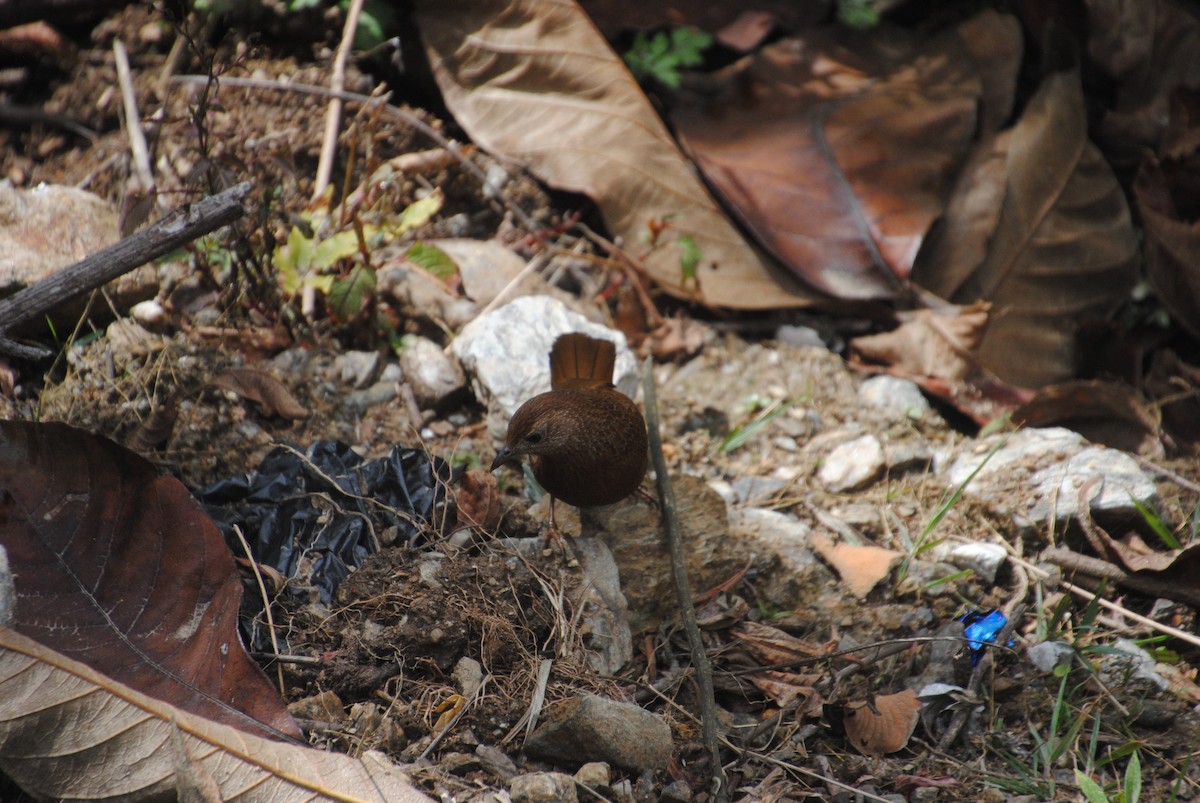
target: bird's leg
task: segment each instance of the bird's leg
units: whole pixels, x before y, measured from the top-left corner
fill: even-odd
[[[653,507],[657,509],[661,508],[660,501],[657,496],[643,485],[639,485],[634,492],[636,496]]]
[[[555,509],[556,499],[552,494],[550,497],[549,526],[545,539],[548,546],[551,541],[555,543],[561,548],[565,541],[564,536],[556,521],[555,514]]]

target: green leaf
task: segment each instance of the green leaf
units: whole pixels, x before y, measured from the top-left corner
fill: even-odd
[[[1181,545],[1175,536],[1165,525],[1157,514],[1130,495],[1130,499],[1138,512],[1146,523],[1156,534],[1165,546],[1169,549],[1180,549]]]
[[[387,232],[390,236],[395,237],[424,224],[440,211],[444,202],[444,195],[440,189],[436,189],[425,197],[409,205],[392,225],[387,228]]]
[[[1126,803],[1138,803],[1142,789],[1142,774],[1139,753],[1135,751],[1131,756],[1126,769],[1124,787]]]
[[[676,241],[681,251],[680,260],[681,276],[684,283],[697,280],[697,268],[702,258],[702,254],[692,237],[685,235],[679,237]]]
[[[286,243],[276,247],[273,257],[273,263],[279,275],[281,286],[286,294],[293,295],[299,290],[303,283],[303,275],[310,269],[312,258],[312,241],[305,237],[298,228],[293,228],[289,233]]]
[[[669,35],[662,31],[649,38],[645,32],[638,32],[629,51],[624,54],[623,58],[632,73],[639,78],[652,78],[673,89],[678,89],[681,82],[680,68],[700,65],[703,60],[702,52],[714,42],[710,34],[699,30],[687,27],[675,29]]]
[[[761,413],[757,418],[743,426],[736,427],[727,435],[718,448],[721,453],[728,453],[733,451],[741,446],[755,434],[764,428],[775,418],[793,405],[792,401],[779,403]]]
[[[339,321],[348,322],[356,318],[366,307],[368,300],[375,291],[377,281],[375,271],[367,265],[359,264],[352,269],[347,277],[334,280],[328,294],[328,300],[331,312]]]
[[[314,270],[324,270],[332,267],[343,259],[359,253],[359,242],[357,233],[352,229],[348,229],[339,232],[320,242],[313,251],[312,266]]]
[[[412,245],[406,253],[406,258],[442,282],[448,282],[458,274],[458,266],[445,252],[435,246],[420,242]]]
[[[1090,803],[1109,803],[1108,798],[1104,792],[1103,788],[1092,779],[1076,768],[1075,773],[1076,782],[1082,792]]]

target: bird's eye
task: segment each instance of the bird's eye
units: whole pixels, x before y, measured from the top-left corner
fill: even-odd
[[[543,433],[540,431],[532,431],[525,438],[526,443],[535,445],[541,442],[543,438]]]

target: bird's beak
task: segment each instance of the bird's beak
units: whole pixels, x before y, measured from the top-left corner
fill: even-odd
[[[498,452],[491,466],[490,471],[494,471],[506,464],[515,464],[519,459],[506,444]]]

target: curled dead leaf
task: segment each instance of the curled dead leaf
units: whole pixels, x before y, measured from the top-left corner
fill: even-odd
[[[877,756],[897,752],[907,745],[919,719],[921,704],[916,691],[907,689],[893,694],[877,696],[872,699],[847,703],[844,708],[842,724],[848,739],[855,748],[864,754]]]
[[[284,418],[295,420],[302,420],[308,418],[310,413],[290,392],[280,381],[265,372],[253,369],[231,369],[213,378],[209,384],[229,391],[260,405],[265,415],[278,415]]]
[[[964,307],[951,306],[900,313],[901,326],[889,332],[855,338],[850,344],[852,354],[862,360],[883,365],[893,374],[910,378],[935,378],[951,380],[963,380],[978,370],[975,354],[987,328],[991,305],[983,301]]]

